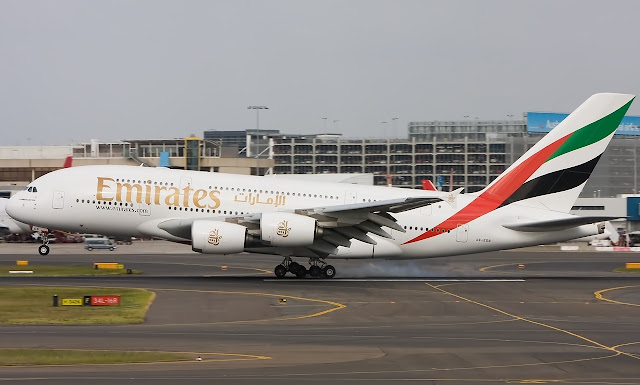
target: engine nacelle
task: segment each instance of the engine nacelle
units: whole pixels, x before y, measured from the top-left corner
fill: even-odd
[[[307,246],[312,245],[319,229],[314,218],[296,214],[281,212],[262,213],[260,224],[261,234],[261,240],[268,242],[273,246],[288,246],[292,247],[299,246]]]
[[[230,254],[243,252],[247,236],[247,228],[243,226],[231,223],[219,221],[197,220],[193,222],[191,229],[192,249],[197,252],[215,254]]]

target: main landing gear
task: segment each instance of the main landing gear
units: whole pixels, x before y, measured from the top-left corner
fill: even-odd
[[[42,241],[43,244],[38,247],[38,251],[40,255],[46,255],[49,253],[50,249],[48,245],[49,244],[48,233],[48,232],[40,230],[38,233],[39,236]]]
[[[334,278],[336,271],[332,265],[328,265],[323,261],[318,258],[310,258],[309,263],[310,265],[309,269],[294,261],[289,257],[285,257],[282,263],[274,268],[274,272],[277,278],[282,278],[289,272],[299,278],[304,278],[307,274],[315,278],[319,277],[328,278]]]

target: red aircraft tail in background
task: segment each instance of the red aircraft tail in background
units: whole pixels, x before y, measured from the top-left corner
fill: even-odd
[[[436,191],[436,189],[433,183],[428,179],[423,179],[422,182],[422,188],[423,190],[432,191]]]

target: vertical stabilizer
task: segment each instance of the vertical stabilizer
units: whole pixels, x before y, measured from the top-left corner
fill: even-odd
[[[602,154],[609,143],[635,96],[626,94],[601,93],[593,95],[544,137],[479,194],[483,197],[497,202],[502,206],[517,202],[522,205],[548,209],[568,213]]]

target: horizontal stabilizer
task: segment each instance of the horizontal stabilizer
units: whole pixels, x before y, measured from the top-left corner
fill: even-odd
[[[546,232],[563,230],[583,225],[607,221],[620,218],[619,217],[603,216],[572,216],[570,217],[540,221],[509,224],[502,225],[503,227],[517,231],[532,232]]]

